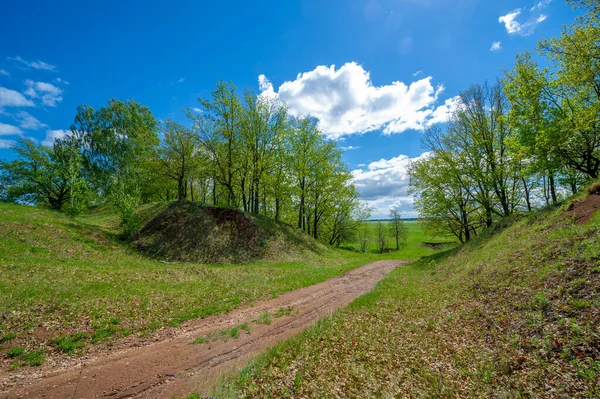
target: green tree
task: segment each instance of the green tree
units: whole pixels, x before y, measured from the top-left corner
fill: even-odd
[[[1,163],[0,168],[4,190],[4,200],[44,205],[56,210],[62,210],[71,199],[75,202],[75,192],[80,191],[80,179],[77,156],[61,144],[56,145],[52,148],[37,144],[29,139],[20,139],[13,148],[17,152],[17,157],[14,161]]]
[[[133,101],[123,102],[112,98],[107,105],[97,110],[87,105],[79,105],[75,121],[71,127],[72,137],[78,144],[83,155],[87,178],[97,189],[105,194],[109,193],[116,176],[120,180],[130,180],[130,184],[141,188],[141,192],[145,191],[143,186],[148,180],[151,156],[159,142],[157,131],[158,124],[149,108]]]
[[[394,237],[396,248],[397,252],[400,248],[400,247],[405,245],[408,235],[406,227],[402,219],[400,212],[396,209],[390,209],[390,225],[389,227],[391,236]]]
[[[236,183],[243,165],[241,132],[242,128],[242,106],[233,84],[220,81],[212,92],[211,99],[199,98],[198,100],[202,108],[202,112],[196,113],[188,110],[187,115],[192,123],[199,142],[209,158],[212,167],[213,187],[213,197],[216,202],[217,192],[216,182],[227,190],[227,207],[237,207]]]
[[[156,149],[155,154],[156,169],[158,174],[174,181],[177,188],[177,200],[184,203],[188,195],[187,188],[190,180],[197,167],[198,147],[196,135],[191,130],[180,124],[174,122],[168,118],[162,125],[162,130],[164,137],[162,144]]]

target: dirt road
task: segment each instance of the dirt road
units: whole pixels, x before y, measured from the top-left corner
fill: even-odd
[[[284,294],[274,299],[260,302],[251,307],[243,308],[221,315],[194,321],[176,336],[141,347],[125,347],[114,352],[86,360],[84,364],[62,370],[45,369],[42,376],[27,376],[7,392],[0,393],[0,397],[17,398],[161,398],[184,397],[193,390],[206,395],[221,374],[243,366],[248,359],[276,343],[298,333],[324,316],[346,305],[358,296],[371,290],[383,276],[401,264],[401,261],[378,261],[361,267],[321,283]],[[240,330],[238,339],[233,338],[200,344],[191,344],[195,338],[234,327],[247,322],[250,332]],[[252,321],[265,312],[274,312],[283,307],[292,307],[293,314],[274,318],[270,324],[260,324]]]

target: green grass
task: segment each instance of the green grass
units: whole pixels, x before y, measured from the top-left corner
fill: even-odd
[[[0,344],[8,342],[16,338],[16,333],[12,332],[7,332],[9,333],[6,333],[1,336],[0,337]]]
[[[369,293],[291,339],[277,345],[251,362],[237,374],[223,380],[211,395],[218,398],[345,397],[377,398],[388,397],[418,397],[441,398],[468,397],[567,397],[600,398],[600,367],[598,362],[600,313],[600,239],[600,213],[587,225],[575,225],[562,215],[560,209],[549,213],[540,213],[527,218],[513,218],[502,231],[486,232],[469,244],[427,257],[392,272]]]
[[[116,238],[118,219],[109,208],[97,208],[75,219],[59,213],[28,206],[0,203],[0,315],[3,321],[0,343],[14,339],[18,345],[33,349],[48,345],[67,353],[80,353],[87,344],[113,340],[133,333],[146,336],[159,328],[179,325],[187,320],[229,311],[241,305],[275,297],[281,293],[320,282],[372,261],[391,258],[408,259],[436,252],[428,248],[418,246],[421,235],[402,251],[380,255],[325,248],[318,254],[309,255],[305,253],[295,261],[277,262],[260,261],[242,265],[207,265],[184,263],[166,263],[144,257]],[[161,210],[164,204],[149,204],[141,210],[148,214]]]
[[[86,341],[88,337],[87,333],[83,332],[68,334],[61,334],[56,338],[52,340],[52,344],[60,351],[66,353],[73,353],[81,349],[86,346],[87,342]]]
[[[390,222],[382,221],[385,226],[386,236],[386,247],[393,251],[380,256],[396,259],[400,259],[412,261],[419,259],[421,257],[431,255],[440,251],[426,246],[423,243],[452,243],[459,244],[454,236],[430,237],[424,233],[418,221],[411,220],[409,221],[403,221],[407,231],[407,239],[403,246],[397,251],[395,249],[395,241],[388,231]],[[367,224],[367,240],[365,252],[373,254],[378,253],[377,237],[378,221],[369,221]],[[342,242],[341,247],[355,251],[360,251],[360,245],[356,240],[352,242]]]
[[[273,319],[273,316],[268,312],[262,312],[257,319],[253,320],[254,323],[261,324],[270,325]]]
[[[25,350],[25,348],[23,347],[16,347],[7,351],[7,356],[11,358],[17,357],[23,354]]]
[[[19,367],[30,366],[38,366],[44,363],[45,358],[44,349],[33,350],[28,352],[22,347],[17,347],[8,351],[7,355],[12,359],[16,358],[17,360],[12,361],[9,367],[9,370],[13,370]]]
[[[245,331],[246,333],[250,333],[250,328],[248,323],[244,323],[228,329],[221,330],[217,332],[209,333],[208,335],[196,338],[191,342],[194,344],[201,344],[213,342],[219,340],[226,342],[230,339],[238,339],[239,337],[240,331]]]

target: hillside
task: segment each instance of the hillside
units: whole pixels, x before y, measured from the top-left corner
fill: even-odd
[[[323,281],[369,262],[371,255],[361,256],[325,247],[308,237],[301,239],[285,225],[251,219],[265,241],[263,259],[241,265],[235,264],[210,265],[193,262],[173,262],[171,255],[158,259],[145,256],[118,238],[118,217],[109,208],[97,208],[75,219],[58,212],[31,206],[0,203],[0,339],[0,372],[29,365],[35,366],[46,361],[55,362],[67,355],[85,353],[91,345],[108,347],[122,337],[133,335],[143,341],[162,328],[178,326],[188,320],[229,311],[240,306]],[[169,207],[164,204],[151,204],[141,208],[140,213],[148,229],[168,212],[182,212],[176,207]],[[138,241],[152,237],[143,230]],[[183,235],[199,234],[193,227]]]
[[[354,397],[369,398],[392,397],[508,397],[541,398],[570,397],[591,398],[600,396],[600,221],[598,195],[581,198],[558,209],[514,216],[461,247],[428,257],[392,272],[370,293],[296,337],[275,347],[222,384],[216,391],[215,397],[273,398],[282,397]]]
[[[290,261],[327,253],[331,249],[291,226],[259,215],[251,215],[232,209],[201,205],[194,203],[173,203],[152,216],[148,217],[133,241],[133,246],[146,255],[172,261],[182,261],[198,263],[245,263],[255,260],[264,259],[270,261]]]

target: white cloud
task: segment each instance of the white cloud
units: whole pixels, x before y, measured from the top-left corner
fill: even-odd
[[[196,113],[201,113],[202,111],[200,108],[194,107],[191,109]]]
[[[542,0],[535,4],[530,10],[532,12],[536,10],[542,9],[548,6],[549,4],[552,0]]]
[[[67,135],[71,133],[69,130],[47,130],[45,139],[42,141],[42,145],[47,146],[51,146],[53,145],[55,140],[58,139],[62,138]]]
[[[39,60],[35,61],[28,61],[19,56],[15,56],[17,57],[8,57],[8,59],[19,62],[29,68],[33,68],[37,70],[56,71],[56,66],[47,63]]]
[[[413,207],[413,197],[408,194],[409,178],[407,171],[411,162],[428,156],[428,152],[417,157],[411,158],[405,155],[401,155],[388,159],[381,159],[371,163],[367,166],[352,171],[354,183],[360,194],[361,199],[372,209],[372,218],[385,218],[389,217],[389,212],[392,208],[397,209],[401,212],[403,217],[417,217]]]
[[[67,85],[71,85],[70,84],[69,82],[62,79],[58,77],[55,80],[55,82]]]
[[[0,87],[0,107],[10,106],[19,107],[31,107],[35,106],[34,102],[28,99],[19,92],[2,87]]]
[[[48,126],[37,119],[30,114],[24,111],[19,111],[15,116],[19,121],[19,125],[22,129],[31,130],[38,130],[42,128],[47,128]]]
[[[357,133],[363,133],[380,129],[386,134],[399,133],[409,129],[423,130],[424,126],[434,121],[442,121],[445,117],[441,114],[448,112],[452,101],[436,108],[436,103],[444,88],[443,85],[433,86],[431,76],[413,82],[408,85],[397,80],[388,85],[374,86],[370,79],[370,73],[354,62],[343,64],[337,71],[335,66],[319,66],[311,71],[298,74],[294,81],[285,81],[276,92],[273,85],[263,74],[258,77],[259,86],[262,96],[276,97],[288,104],[289,112],[295,116],[311,116],[319,119],[321,129],[330,139],[339,139],[346,135]]]
[[[15,145],[15,141],[11,140],[4,139],[0,139],[0,149],[6,149],[11,148]]]
[[[521,16],[524,10],[520,9],[517,9],[505,15],[499,17],[499,23],[503,23],[508,33],[512,35],[516,35],[527,36],[532,34],[539,23],[543,22],[548,18],[543,14],[536,14],[535,11],[539,8],[536,6],[529,11],[535,14],[531,14],[524,22],[517,21],[517,18]]]
[[[22,134],[22,130],[18,127],[13,125],[2,123],[0,123],[0,136],[9,135],[20,135]]]
[[[3,69],[0,69],[0,75],[6,76],[10,76],[10,73]]]
[[[24,93],[29,96],[33,98],[40,98],[43,104],[52,107],[56,107],[58,103],[62,101],[62,94],[63,90],[49,83],[43,82],[37,82],[30,80],[26,80],[25,84],[28,87]]]
[[[412,74],[413,77],[416,77],[422,74],[424,72],[421,70],[419,70]]]
[[[183,77],[180,78],[176,81],[179,83],[183,83],[185,80],[185,78]]]
[[[341,149],[345,151],[352,150],[357,150],[361,148],[358,146],[347,146],[345,147],[341,147]]]
[[[501,43],[500,41],[496,41],[494,42],[493,42],[490,48],[490,51],[494,52],[498,51],[502,49]]]

